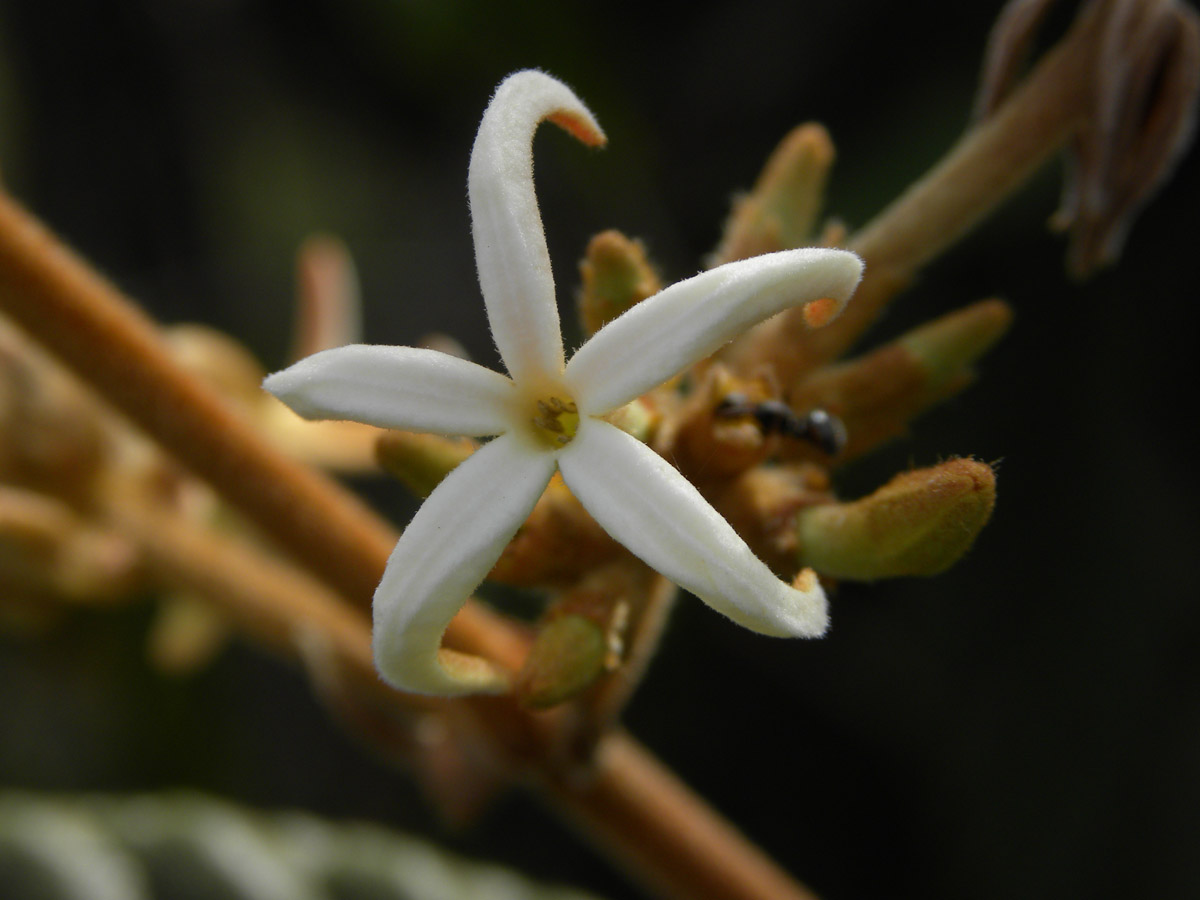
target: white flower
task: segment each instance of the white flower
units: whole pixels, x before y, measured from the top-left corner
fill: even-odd
[[[503,689],[503,676],[484,660],[439,650],[444,630],[531,511],[557,468],[566,484],[602,527],[652,567],[741,625],[774,636],[818,636],[827,626],[826,598],[813,577],[802,591],[778,579],[688,481],[660,456],[603,418],[713,352],[746,329],[786,308],[826,297],[844,305],[861,276],[861,261],[849,252],[822,249],[791,250],[727,264],[673,285],[606,325],[565,362],[549,257],[533,187],[531,140],[538,123],[548,118],[591,146],[606,140],[592,116],[565,85],[538,71],[522,71],[507,78],[496,91],[480,125],[470,162],[469,195],[478,272],[491,330],[510,377],[437,351],[400,347],[356,345],[323,351],[265,379],[264,387],[306,418],[353,420],[392,429],[494,438],[450,473],[424,502],[395,547],[373,601],[375,662],[386,681],[403,690],[446,695]]]

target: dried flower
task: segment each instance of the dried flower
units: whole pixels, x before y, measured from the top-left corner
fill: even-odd
[[[374,598],[375,661],[386,680],[404,690],[443,694],[504,690],[508,680],[486,661],[439,649],[443,631],[530,512],[556,470],[600,525],[644,561],[741,625],[775,636],[819,636],[827,626],[826,599],[812,572],[801,572],[795,588],[779,580],[689,482],[659,455],[603,418],[721,347],[749,327],[791,306],[821,300],[840,309],[861,277],[861,260],[846,251],[801,248],[721,266],[667,288],[611,321],[565,362],[548,252],[533,187],[531,144],[538,123],[547,118],[590,146],[601,145],[605,138],[589,112],[566,86],[538,71],[523,71],[502,82],[483,117],[470,162],[469,191],[478,271],[493,336],[510,377],[436,351],[413,348],[354,345],[321,352],[267,378],[263,386],[305,417],[350,419],[384,427],[451,435],[498,436],[469,457],[438,485],[412,520],[393,552]]]

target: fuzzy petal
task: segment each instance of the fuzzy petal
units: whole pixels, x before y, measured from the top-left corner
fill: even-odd
[[[376,345],[351,345],[316,353],[267,378],[262,386],[306,419],[346,419],[386,428],[454,435],[482,436],[503,433],[509,426],[508,412],[513,406],[514,385],[508,378],[476,364],[432,350]]]
[[[505,435],[487,444],[454,469],[423,503],[393,551],[373,601],[375,663],[385,680],[401,690],[427,694],[456,695],[494,688],[497,684],[486,666],[477,666],[474,678],[467,666],[446,667],[439,659],[440,640],[451,619],[493,566],[511,537],[526,519],[555,470],[555,454],[532,451],[514,435]]]
[[[863,262],[849,251],[807,248],[773,253],[729,263],[673,285],[638,304],[600,330],[572,357],[564,374],[583,415],[600,415],[632,400],[709,355],[753,325],[787,308],[830,297],[843,306],[860,280]]]
[[[604,137],[589,111],[565,85],[541,72],[528,70],[512,74],[499,86],[483,117],[472,152],[469,173],[469,196],[478,273],[494,340],[511,376],[518,381],[547,374],[558,377],[564,360],[551,266],[533,184],[532,137],[540,121],[550,119],[590,146],[604,144]]]
[[[778,579],[685,478],[652,450],[609,423],[594,418],[582,421],[575,439],[559,454],[559,466],[567,486],[606,531],[649,565],[742,626],[767,635],[813,637],[823,634],[828,624],[826,597],[814,577],[810,591],[800,591]]]

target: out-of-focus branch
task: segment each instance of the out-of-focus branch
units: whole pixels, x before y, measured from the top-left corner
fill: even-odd
[[[272,448],[209,387],[180,368],[172,359],[153,322],[10,198],[0,193],[0,308],[193,472],[216,487],[224,497],[305,566],[362,609],[368,605],[396,539],[396,531],[349,492]],[[516,669],[524,656],[525,640],[477,604],[469,604],[450,626],[447,644]]]

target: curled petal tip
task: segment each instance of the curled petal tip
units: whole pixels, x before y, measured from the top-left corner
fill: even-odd
[[[481,657],[441,648],[431,655],[408,653],[401,655],[390,654],[383,642],[376,640],[374,651],[377,666],[386,681],[402,691],[433,696],[450,697],[483,694],[499,694],[511,690],[511,680],[505,671],[493,663]]]
[[[811,328],[819,328],[833,320],[838,314],[844,304],[833,298],[827,297],[812,301],[803,308],[805,323]]]
[[[451,678],[457,687],[466,693],[504,693],[511,689],[511,684],[508,674],[491,662],[480,657],[442,648],[438,650],[437,660],[440,671]]]
[[[442,636],[449,623],[493,565],[544,489],[553,471],[553,456],[529,453],[512,435],[503,435],[469,456],[438,484],[406,528],[390,559],[373,601],[375,663],[386,681],[404,691],[447,696],[504,690],[508,683],[502,670],[481,658],[441,650]]]
[[[769,637],[794,638],[819,638],[824,636],[829,626],[828,600],[815,572],[808,568],[801,570],[790,584],[776,578],[763,565],[763,572],[757,576],[757,591],[753,603],[748,603],[745,596],[718,597],[697,595],[711,607],[745,628]]]
[[[816,248],[807,248],[827,255],[822,261],[829,283],[829,292],[824,296],[818,296],[804,303],[801,307],[805,325],[811,329],[818,329],[827,325],[841,314],[861,281],[864,268],[863,259],[850,251]]]
[[[792,585],[794,589],[803,593],[810,593],[820,588],[819,583],[817,579],[816,574],[811,568],[805,568],[800,571],[793,580]]]
[[[792,581],[792,589],[803,596],[803,603],[799,605],[806,613],[799,622],[806,629],[796,635],[803,637],[822,637],[827,632],[829,624],[828,607],[828,600],[814,570],[810,568],[803,568]]]
[[[546,119],[558,126],[587,146],[600,148],[607,144],[607,138],[593,118],[589,115],[582,115],[575,111],[564,111],[550,114]]]
[[[795,577],[790,585],[779,581],[775,602],[768,607],[770,613],[769,617],[764,617],[760,627],[750,624],[746,626],[769,636],[808,638],[819,638],[824,636],[829,627],[828,600],[816,574],[811,568],[804,568]]]
[[[566,131],[587,146],[601,147],[606,144],[607,138],[592,114],[564,83],[542,71],[533,68],[512,73],[498,87],[492,99],[492,106],[499,105],[517,107],[521,104],[528,104],[535,110],[539,120],[549,121]]]
[[[595,146],[604,142],[603,134],[591,113],[567,86],[542,72],[527,69],[510,75],[497,89],[483,117],[471,155],[468,185],[477,268],[493,337],[510,374],[517,380],[561,372],[564,361],[551,265],[534,190],[531,141],[540,121],[551,120],[584,142]]]
[[[850,299],[861,281],[865,265],[863,260],[856,254],[850,251],[815,248],[811,248],[813,252],[820,252],[824,255],[824,265],[828,267],[828,276],[831,281],[830,289],[825,297],[819,298],[811,303],[823,303],[833,300],[837,305],[836,311],[831,312],[825,321],[836,316]]]
[[[584,422],[575,441],[559,457],[564,481],[602,527],[647,564],[719,612],[745,628],[773,637],[817,637],[826,630],[828,604],[816,577],[801,575],[799,589],[779,580],[689,482],[659,455],[608,423],[595,419]]]

